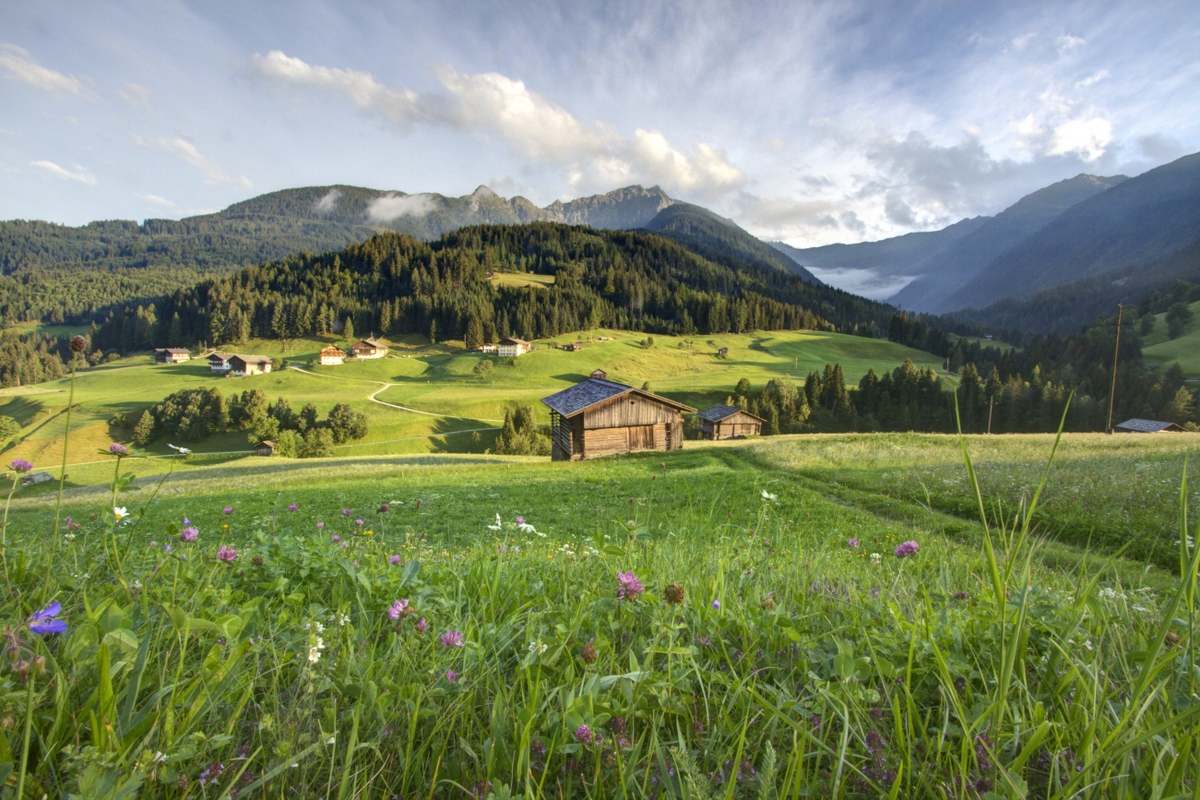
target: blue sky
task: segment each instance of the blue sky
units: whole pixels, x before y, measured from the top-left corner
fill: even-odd
[[[260,193],[297,186],[342,183],[403,191],[463,195],[485,183],[504,196],[524,195],[539,205],[636,183],[662,186],[670,195],[712,207],[757,234],[801,246],[881,238],[999,211],[1028,192],[1079,173],[1132,175],[1200,149],[1200,17],[1192,3],[520,3],[105,3],[7,2],[0,9],[0,219],[32,218],[79,224],[96,219],[184,216],[214,210]]]

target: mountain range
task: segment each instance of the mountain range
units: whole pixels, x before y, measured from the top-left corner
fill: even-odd
[[[1195,245],[1200,241],[1200,154],[1193,154],[1135,177],[1079,175],[1034,192],[993,217],[969,218],[939,231],[910,234],[876,242],[802,249],[771,243],[798,263],[824,270],[867,270],[880,278],[910,279],[885,299],[908,310],[959,316],[974,321],[1037,332],[1072,330],[1101,314],[1110,314],[1117,302],[1136,302],[1175,279],[1200,279]]]

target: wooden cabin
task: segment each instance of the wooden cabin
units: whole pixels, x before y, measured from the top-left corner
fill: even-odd
[[[761,426],[766,421],[757,416],[728,405],[720,404],[698,413],[701,435],[707,440],[719,440],[761,435]]]
[[[381,341],[371,338],[367,338],[354,343],[351,347],[352,352],[355,358],[364,359],[380,358],[384,356],[388,353],[388,346]]]
[[[208,361],[210,365],[210,370],[215,373],[226,373],[230,371],[231,367],[229,362],[233,354],[215,352],[208,356]]]
[[[331,345],[321,349],[319,353],[319,363],[324,366],[329,365],[343,365],[346,355],[345,351],[335,346]]]
[[[170,364],[187,362],[191,358],[190,353],[186,348],[159,348],[154,350],[155,358],[156,363],[166,363]]]
[[[277,443],[270,440],[262,440],[256,447],[257,455],[266,457],[274,454],[277,448]]]
[[[514,358],[524,354],[531,350],[531,346],[530,342],[520,339],[514,338],[504,338],[499,342],[498,349],[498,355],[501,357],[510,357]]]
[[[683,430],[681,413],[695,411],[687,406],[643,390],[607,380],[602,371],[598,370],[592,377],[570,388],[542,400],[551,409],[552,460],[577,460],[647,450],[676,450],[682,448]]]
[[[720,347],[717,352],[717,358],[728,358],[728,347]]]
[[[1113,430],[1117,433],[1173,433],[1184,432],[1183,428],[1176,423],[1141,419],[1134,418],[1116,425]]]
[[[229,368],[233,375],[239,377],[268,373],[272,370],[273,362],[270,357],[258,355],[239,355],[232,355],[228,360]]]
[[[582,344],[579,342],[572,342],[562,345],[561,348],[562,350],[570,352],[577,352],[582,350]]]

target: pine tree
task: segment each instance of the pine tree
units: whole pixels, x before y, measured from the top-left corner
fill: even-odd
[[[134,429],[132,436],[132,440],[135,445],[141,447],[147,446],[155,438],[155,422],[154,417],[150,410],[146,410],[142,415]]]
[[[355,335],[353,322],[351,317],[347,316],[343,324],[343,338],[348,342],[353,342]]]

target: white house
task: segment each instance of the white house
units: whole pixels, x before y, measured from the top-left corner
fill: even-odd
[[[207,357],[210,365],[210,370],[215,373],[227,373],[231,369],[229,361],[232,357],[232,354],[216,352]]]
[[[235,355],[229,358],[228,362],[233,375],[239,377],[269,373],[272,368],[272,358],[258,355]]]
[[[497,349],[499,357],[518,357],[531,350],[531,346],[529,342],[524,340],[513,338],[505,338],[500,341]]]
[[[380,358],[386,356],[389,348],[386,344],[373,338],[367,338],[354,343],[351,347],[354,357],[360,359]]]
[[[333,365],[343,365],[347,353],[340,348],[331,345],[322,349],[319,354],[319,363],[324,366]]]

